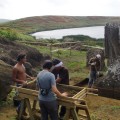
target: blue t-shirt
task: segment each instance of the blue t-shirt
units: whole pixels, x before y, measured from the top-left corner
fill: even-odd
[[[51,89],[52,89],[52,86],[56,86],[56,83],[54,74],[53,74],[50,72],[46,70],[43,70],[40,72],[39,73],[37,76],[37,86],[39,89],[39,97],[38,95],[39,100],[46,101],[51,101],[56,100],[56,96],[55,93],[53,93]],[[41,89],[48,89],[49,90],[48,94],[44,96],[42,95],[41,94]]]

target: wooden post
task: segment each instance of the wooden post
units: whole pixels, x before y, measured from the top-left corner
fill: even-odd
[[[33,110],[37,109],[36,108],[37,100],[34,100],[33,105],[32,111]]]
[[[70,57],[72,53],[71,50],[71,46],[70,48]]]
[[[26,106],[27,106],[30,117],[30,120],[35,120],[33,116],[32,110],[30,104],[30,102],[28,98],[25,98]]]
[[[72,117],[73,115],[74,120],[79,120],[79,118],[75,108],[73,109],[71,109]]]

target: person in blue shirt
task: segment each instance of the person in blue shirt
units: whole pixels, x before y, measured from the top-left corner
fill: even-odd
[[[62,97],[67,97],[67,93],[66,92],[62,93],[57,89],[56,84],[55,78],[54,74],[50,72],[50,70],[52,66],[52,62],[50,61],[45,61],[45,63],[43,65],[43,70],[38,73],[37,78],[37,87],[39,90],[39,96],[38,94],[40,108],[41,110],[41,120],[48,120],[48,116],[50,116],[51,120],[58,120],[58,111],[57,96]]]

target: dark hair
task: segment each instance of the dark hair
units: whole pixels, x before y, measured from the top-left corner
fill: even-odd
[[[17,56],[17,61],[19,61],[25,57],[27,55],[22,53]]]
[[[52,66],[52,62],[49,60],[50,61],[46,60],[43,65],[43,69],[50,69]]]
[[[61,61],[58,59],[53,59],[52,62],[53,65],[56,65],[60,63]]]

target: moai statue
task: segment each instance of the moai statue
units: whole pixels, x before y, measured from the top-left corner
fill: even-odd
[[[120,91],[119,93],[120,89],[120,23],[107,23],[105,27],[105,55],[109,62],[108,71],[105,76],[97,80],[96,83],[95,82],[97,89],[98,87],[99,95],[108,97],[118,99],[120,99]]]

